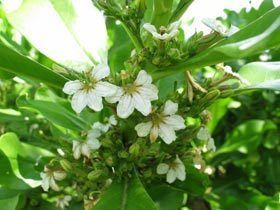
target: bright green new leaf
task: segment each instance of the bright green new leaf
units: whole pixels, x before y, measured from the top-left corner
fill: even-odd
[[[38,111],[39,112],[44,116],[51,122],[72,130],[82,131],[88,129],[90,125],[81,118],[74,113],[70,108],[68,102],[66,105],[66,107],[62,105],[61,104],[56,102],[56,103],[48,101],[34,100],[27,100],[25,96],[20,96],[17,101],[17,105],[21,108],[29,109]]]
[[[8,159],[13,173],[17,178],[22,180],[23,181],[31,187],[36,187],[40,185],[41,181],[32,178],[28,178],[24,177],[21,173],[21,170],[28,165],[32,164],[33,166],[33,175],[38,174],[38,172],[36,172],[34,168],[35,164],[38,159],[38,157],[51,157],[54,155],[53,154],[46,150],[30,145],[21,143],[18,138],[14,133],[6,133],[0,137],[0,149],[5,155]],[[25,161],[21,161],[21,165],[19,162],[20,159]]]
[[[153,77],[157,79],[171,75],[177,73],[181,71],[191,70],[223,62],[230,61],[250,56],[265,50],[271,48],[280,44],[280,19],[279,15],[280,11],[280,7],[271,10],[257,20],[238,32],[226,39],[221,40],[221,41],[208,49],[197,55],[180,64],[156,71],[153,73]]]
[[[16,74],[16,75],[28,78],[37,82],[41,82],[51,87],[58,88],[62,88],[66,81],[66,79],[60,75],[56,73],[34,61],[33,61],[26,57],[20,54],[1,44],[0,45],[0,71]]]
[[[54,0],[23,0],[22,3],[12,10],[8,11],[6,10],[9,22],[18,30],[40,51],[47,56],[61,64],[68,66],[77,66],[81,64],[92,64],[91,60],[93,57],[97,60],[101,51],[106,49],[107,34],[106,33],[105,20],[100,12],[95,8],[90,0],[79,1],[67,0],[62,0],[58,1]],[[5,0],[3,5],[7,4],[9,0]]]
[[[116,181],[112,183],[109,189],[102,195],[100,200],[97,204],[92,210],[109,210],[107,209],[116,210],[148,210],[146,209],[153,210],[158,210],[154,203],[145,190],[144,187],[138,177],[136,175],[130,179],[132,180],[122,182],[120,183]]]
[[[258,89],[265,89],[280,90],[280,62],[254,62],[243,66],[238,72],[241,76],[249,81],[250,85],[243,88],[237,91],[237,92]]]

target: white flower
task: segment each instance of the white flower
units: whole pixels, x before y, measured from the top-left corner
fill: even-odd
[[[151,111],[151,101],[158,100],[158,90],[156,86],[152,84],[152,77],[145,72],[147,71],[141,70],[138,75],[135,81],[131,84],[127,84],[126,86],[119,88],[117,92],[114,96],[110,97],[106,97],[106,100],[110,103],[114,103],[118,102],[117,109],[117,115],[121,118],[127,118],[133,113],[134,109],[138,110],[140,112],[146,117]]]
[[[136,124],[135,130],[136,130],[139,137],[144,137],[150,134],[150,141],[154,141],[160,136],[166,144],[170,144],[174,141],[176,140],[176,136],[175,131],[183,129],[186,127],[184,123],[184,119],[180,116],[175,114],[178,110],[178,104],[169,100],[165,103],[163,112],[158,114],[159,113],[153,113],[151,117],[151,121],[145,123],[141,123],[137,125]]]
[[[207,146],[206,144],[206,148],[208,151],[211,150],[214,152],[216,151],[216,148],[215,143],[213,138],[210,138],[208,141]]]
[[[73,141],[73,155],[75,159],[79,159],[81,156],[82,155],[87,157],[88,158],[89,158],[92,150],[96,150],[100,148],[101,145],[98,139],[96,139],[102,135],[101,131],[97,129],[93,129],[88,133],[87,140],[85,141]]]
[[[61,198],[58,198],[56,202],[56,207],[61,208],[59,209],[64,209],[69,206],[69,203],[72,199],[72,197],[68,195],[65,196]]]
[[[197,134],[197,138],[200,140],[207,141],[207,143],[204,148],[204,149],[202,150],[207,151],[211,150],[215,152],[216,150],[216,148],[214,140],[211,136],[209,131],[206,127],[202,126],[204,127],[201,127]]]
[[[216,67],[219,70],[223,71],[228,75],[239,80],[240,82],[244,84],[249,85],[249,81],[240,76],[238,73],[232,71],[232,68],[229,66],[228,65],[224,66],[222,62],[221,64],[217,64]]]
[[[50,188],[54,190],[55,191],[59,191],[60,189],[58,185],[57,185],[55,181],[60,181],[66,178],[66,173],[64,171],[60,170],[58,170],[54,171],[49,169],[50,168],[45,167],[44,170],[44,172],[41,172],[40,175],[42,179],[42,181],[41,185],[44,191],[48,191],[49,189]]]
[[[162,163],[157,166],[157,174],[161,175],[163,174],[167,174],[166,179],[166,180],[168,183],[172,183],[177,179],[181,180],[179,181],[183,181],[187,178],[186,177],[185,167],[183,163],[179,158],[177,155],[176,158],[171,164]]]
[[[169,27],[167,28],[163,26],[160,27],[159,32],[157,30],[155,26],[149,23],[145,23],[143,26],[143,28],[152,34],[154,38],[161,40],[167,40],[167,41],[173,38],[179,33],[180,21],[177,21],[169,25]]]
[[[239,28],[235,26],[231,25],[231,27],[229,29],[221,23],[221,22],[214,19],[208,18],[206,18],[201,21],[207,26],[221,35],[225,37],[228,37],[232,35],[238,31],[239,31]]]
[[[79,113],[87,106],[93,110],[98,112],[103,109],[102,97],[111,96],[115,94],[117,90],[116,86],[101,80],[110,75],[110,68],[106,65],[100,64],[95,68],[93,69],[87,81],[83,81],[77,80],[67,82],[63,88],[63,92],[70,95],[73,95],[72,101],[71,103],[72,107],[75,112]]]

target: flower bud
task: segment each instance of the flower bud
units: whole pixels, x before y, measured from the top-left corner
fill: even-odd
[[[129,153],[135,156],[137,156],[138,155],[140,151],[140,147],[139,144],[135,143],[131,145],[129,149]]]
[[[73,171],[72,170],[73,168],[71,163],[67,160],[66,159],[62,159],[61,161],[60,159],[60,164],[63,169],[67,172]]]
[[[93,171],[92,171],[89,173],[87,177],[88,177],[88,179],[92,181],[96,180],[102,175],[103,171],[101,170],[95,170]]]
[[[126,159],[129,155],[128,152],[124,151],[120,151],[118,154],[119,157],[122,158]]]

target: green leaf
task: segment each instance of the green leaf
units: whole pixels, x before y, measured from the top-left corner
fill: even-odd
[[[109,210],[107,209],[116,210],[148,210],[146,209],[153,210],[158,210],[154,203],[145,190],[144,187],[137,176],[135,175],[129,181],[117,182],[118,181],[113,182],[109,189],[102,195],[100,200],[92,210]]]
[[[152,185],[154,186],[150,186],[148,190],[149,194],[151,197],[155,202],[159,209],[160,210],[177,210],[181,208],[183,204],[184,194],[185,193],[181,190],[179,190],[168,185],[162,185],[156,186]]]
[[[25,192],[21,190],[7,189],[9,188],[0,187],[0,200],[4,200],[10,198],[12,198],[16,196],[22,192]]]
[[[0,137],[0,149],[8,159],[9,160],[12,171],[13,174],[19,179],[23,181],[31,187],[36,187],[40,185],[41,181],[29,177],[27,178],[22,176],[21,170],[24,170],[24,168],[31,164],[32,165],[31,170],[33,169],[32,176],[34,175],[38,175],[37,178],[39,177],[39,173],[35,170],[34,166],[37,161],[38,161],[38,157],[51,157],[54,155],[48,151],[31,145],[25,144],[20,142],[17,136],[13,133],[6,133]],[[20,160],[24,160],[25,161],[20,161]],[[15,189],[17,188],[12,188]]]
[[[247,79],[250,83],[250,85],[240,89],[241,90],[237,90],[238,94],[240,92],[251,90],[260,89],[265,89],[280,90],[280,62],[254,62],[243,66],[238,72],[243,78]]]
[[[175,11],[173,12],[170,22],[172,22],[176,21],[181,18],[189,7],[193,2],[195,0],[180,0],[180,1]]]
[[[16,210],[17,205],[19,197],[17,196],[15,196],[15,197],[3,200],[0,200],[0,204],[1,208],[4,207],[5,209],[6,210]]]
[[[0,45],[0,72],[6,72],[15,74],[19,76],[26,77],[30,79],[35,81],[44,83],[49,86],[52,87],[61,89],[65,83],[66,79],[60,75],[55,73],[49,69],[30,59],[16,52],[1,44]]]
[[[154,5],[153,6],[152,20],[151,24],[155,25],[158,29],[161,26],[166,26],[169,22],[170,18],[172,14],[172,12],[173,0],[163,0],[165,1],[159,0],[153,0]]]
[[[230,61],[250,56],[256,54],[260,52],[274,47],[280,44],[280,19],[279,15],[280,11],[280,7],[271,10],[261,17],[254,22],[250,24],[246,27],[228,38],[222,40],[210,48],[180,64],[163,69],[159,69],[153,73],[153,78],[158,79],[189,69],[194,69],[201,68],[206,66],[213,65],[218,63]]]
[[[22,33],[37,49],[47,56],[61,64],[71,66],[76,66],[80,64],[92,64],[91,59],[93,58],[98,59],[99,52],[106,49],[107,34],[106,33],[105,20],[101,13],[95,8],[90,0],[79,1],[63,0],[58,1],[54,0],[23,0],[18,9],[8,12],[7,17],[12,26]]]
[[[17,99],[17,105],[21,108],[29,109],[38,111],[39,112],[44,116],[51,122],[62,126],[63,127],[73,130],[82,131],[87,129],[90,125],[72,111],[70,107],[66,108],[60,104],[48,101],[34,100],[30,100],[25,98],[27,97],[23,96],[22,96]],[[69,106],[68,102],[66,106]]]

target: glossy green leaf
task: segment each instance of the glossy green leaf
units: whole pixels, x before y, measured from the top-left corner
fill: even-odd
[[[10,198],[12,198],[25,191],[20,190],[8,189],[9,188],[0,187],[0,200],[4,200]]]
[[[159,210],[177,210],[181,208],[183,204],[184,195],[184,191],[180,190],[179,190],[168,185],[160,185],[158,186],[150,186],[148,190],[149,194],[156,204],[158,206]]]
[[[70,108],[67,108],[58,103],[48,101],[34,100],[25,99],[27,98],[24,96],[20,96],[17,101],[17,105],[21,108],[29,109],[37,111],[47,118],[50,122],[54,123],[66,128],[79,131],[86,130],[90,125],[72,111],[68,103],[66,105]]]
[[[20,197],[16,196],[15,197],[3,200],[0,200],[0,207],[6,210],[16,210],[17,205],[19,198]]]
[[[1,44],[0,45],[0,71],[11,73],[12,73],[19,76],[26,77],[39,83],[40,82],[44,83],[49,86],[51,87],[58,88],[62,88],[66,81],[66,79],[60,75],[57,74],[45,67],[34,61],[33,61],[26,57],[16,52]]]
[[[153,77],[157,79],[180,72],[178,71],[185,71],[188,69],[195,69],[223,62],[235,60],[241,58],[247,57],[258,53],[265,50],[276,46],[280,44],[280,19],[279,15],[280,11],[280,7],[271,10],[249,25],[243,29],[236,33],[230,37],[222,40],[210,48],[180,64],[156,71],[153,73]]]
[[[112,183],[109,189],[102,195],[100,200],[92,210],[109,210],[107,209],[116,210],[148,210],[146,209],[153,210],[158,210],[154,203],[145,190],[145,189],[138,177],[134,176],[132,179],[127,182],[122,182],[120,183],[116,181]]]
[[[107,36],[106,35],[105,20],[99,11],[95,8],[90,0],[79,1],[65,0],[56,1],[54,0],[23,0],[19,7],[11,11],[7,11],[7,16],[10,23],[18,30],[41,52],[52,59],[66,66],[76,66],[80,64],[91,64],[90,58],[94,57],[98,59],[99,52],[106,49]]]
[[[238,72],[241,76],[249,81],[250,85],[244,87],[237,91],[238,92],[242,91],[241,92],[249,90],[261,89],[265,89],[280,90],[280,62],[254,62],[243,66]]]
[[[34,165],[33,166],[33,173],[31,174],[36,174],[38,175],[38,171],[37,173],[34,168],[35,164],[38,159],[38,157],[51,157],[54,155],[48,151],[31,145],[25,144],[20,142],[17,136],[13,133],[6,133],[0,137],[0,149],[5,155],[8,159],[13,173],[17,178],[22,180],[23,181],[31,187],[36,187],[40,185],[41,181],[34,179],[23,177],[20,170],[27,166],[25,163]],[[19,162],[20,159],[25,161],[23,161]],[[37,178],[41,179],[39,178],[37,175]]]

